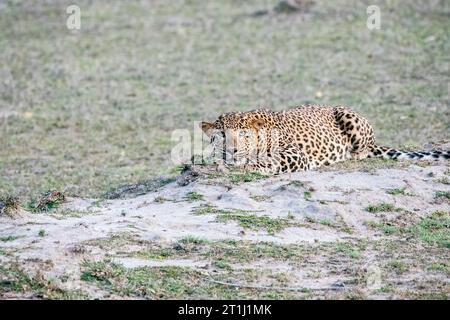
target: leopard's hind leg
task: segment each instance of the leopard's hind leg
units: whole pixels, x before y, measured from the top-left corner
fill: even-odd
[[[335,114],[337,125],[343,137],[343,141],[346,146],[347,158],[352,159],[363,159],[368,157],[375,144],[374,132],[372,127],[368,120],[349,109],[345,108],[337,108]]]

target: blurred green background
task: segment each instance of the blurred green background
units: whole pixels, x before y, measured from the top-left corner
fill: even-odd
[[[193,121],[212,119],[223,112],[266,106],[277,110],[305,103],[348,105],[368,118],[374,126],[379,144],[394,146],[420,146],[424,143],[449,137],[450,111],[450,1],[316,1],[310,8],[293,13],[252,14],[261,10],[274,8],[278,0],[184,0],[123,1],[115,0],[89,1],[4,1],[0,2],[0,192],[29,197],[46,189],[58,188],[71,195],[95,196],[122,184],[133,183],[173,172],[174,164],[170,162],[171,130],[179,128],[193,129]],[[66,6],[76,3],[81,9],[81,31],[71,31],[66,28]],[[371,31],[366,28],[367,5],[377,4],[381,10],[381,29]]]

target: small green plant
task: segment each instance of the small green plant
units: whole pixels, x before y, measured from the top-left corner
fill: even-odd
[[[38,236],[43,237],[46,235],[46,231],[44,229],[40,229],[38,233]]]
[[[396,195],[407,195],[406,190],[406,188],[395,188],[391,189],[387,189],[386,192],[387,194]]]
[[[83,299],[87,299],[90,297],[79,290],[73,291],[64,290],[56,286],[56,284],[50,281],[46,280],[41,276],[32,276],[25,272],[18,264],[8,265],[9,266],[0,265],[0,273],[1,277],[0,286],[0,295],[5,292],[14,292],[24,294],[28,296],[32,295],[40,298],[53,300],[60,299],[66,300]]]
[[[450,213],[442,211],[437,211],[429,216],[424,218],[418,223],[412,226],[408,227],[405,231],[413,234],[422,240],[428,243],[450,248]]]
[[[186,236],[180,240],[181,243],[186,244],[204,244],[208,242],[207,240],[199,238],[200,237],[192,236]]]
[[[287,219],[281,218],[272,218],[268,216],[260,216],[256,215],[248,214],[248,212],[243,210],[234,210],[236,211],[225,213],[219,214],[216,220],[225,222],[228,221],[237,221],[241,227],[248,229],[265,229],[270,235],[285,228],[293,225],[293,223]]]
[[[199,193],[195,192],[190,192],[186,194],[185,199],[190,202],[198,201],[203,200],[203,195]]]
[[[237,184],[237,183],[246,182],[250,182],[266,178],[266,176],[258,172],[247,172],[243,173],[235,173],[231,174],[230,178],[231,182]]]
[[[311,192],[310,191],[306,191],[302,194],[304,195],[304,199],[307,201],[310,201],[312,196]]]
[[[19,236],[10,236],[12,235],[8,236],[0,237],[0,241],[5,242],[13,241],[19,238],[17,237]]]
[[[421,219],[418,223],[409,226],[403,227],[371,221],[366,221],[365,224],[370,227],[382,230],[385,234],[410,234],[430,244],[450,248],[450,213],[443,211],[436,211],[430,215]]]
[[[400,274],[405,272],[409,270],[409,267],[403,262],[399,260],[392,260],[387,263],[388,268],[393,269],[396,273]]]
[[[336,251],[344,254],[351,258],[356,259],[360,257],[361,255],[360,249],[351,244],[347,243],[339,243],[337,244],[336,245]]]
[[[205,215],[210,214],[225,213],[229,212],[227,210],[219,209],[215,206],[208,203],[204,203],[206,204],[201,204],[201,205],[193,209],[192,213],[196,215]]]
[[[366,221],[365,224],[370,227],[375,229],[379,229],[385,233],[385,234],[390,235],[394,234],[399,232],[399,230],[396,226],[385,224],[387,223],[380,223],[372,221]]]
[[[450,263],[444,262],[435,262],[430,265],[429,270],[439,271],[450,272]]]
[[[214,262],[214,266],[216,266],[218,268],[227,270],[231,271],[233,269],[230,264],[225,261],[221,260],[219,260]]]
[[[176,253],[175,249],[169,248],[153,248],[151,249],[134,252],[131,253],[131,256],[141,258],[147,259],[162,260],[169,258],[175,255]]]
[[[450,192],[446,191],[437,191],[435,194],[435,198],[438,199],[443,198],[449,200],[450,200]]]
[[[333,224],[331,220],[327,219],[321,219],[323,220],[319,220],[319,223],[326,226],[332,226]]]
[[[397,210],[393,204],[387,203],[381,202],[383,203],[375,204],[371,204],[365,208],[365,210],[372,213],[385,212],[390,212],[395,211]]]

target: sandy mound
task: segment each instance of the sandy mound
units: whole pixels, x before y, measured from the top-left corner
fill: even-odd
[[[154,191],[133,198],[117,199],[69,199],[60,207],[47,213],[25,213],[15,219],[0,217],[0,260],[2,265],[0,295],[6,297],[54,297],[48,292],[61,294],[55,297],[68,297],[67,293],[76,292],[75,297],[189,298],[228,297],[231,291],[236,297],[339,297],[382,298],[421,297],[428,294],[448,295],[449,225],[443,227],[439,240],[427,239],[418,228],[430,217],[447,221],[449,212],[449,167],[446,163],[425,167],[414,165],[397,169],[380,169],[367,172],[337,171],[296,173],[274,177],[240,174],[228,176],[210,170],[188,171],[179,179],[161,186]],[[153,290],[132,287],[131,270],[165,271],[172,266],[187,272],[176,275],[186,288],[196,285],[204,291],[168,290],[164,281],[172,276],[166,275],[148,280]],[[20,281],[19,273],[31,275],[24,290],[15,290],[11,284]],[[36,280],[43,289],[37,295],[31,284]],[[121,270],[120,277],[107,273],[104,269]],[[249,278],[245,270],[253,270],[254,276]],[[92,267],[96,261],[100,264],[94,273]],[[253,251],[261,245],[261,251]],[[423,262],[422,254],[428,256]],[[370,285],[375,277],[375,286]]]

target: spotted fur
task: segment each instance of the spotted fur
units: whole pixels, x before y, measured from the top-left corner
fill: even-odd
[[[266,109],[261,109],[245,112],[235,112],[223,114],[213,123],[203,122],[201,126],[203,130],[210,138],[215,150],[223,159],[230,160],[232,164],[244,167],[249,170],[272,174],[308,170],[350,159],[360,159],[378,157],[389,159],[418,159],[427,160],[450,159],[450,151],[403,151],[376,145],[372,126],[367,120],[350,109],[342,106],[330,106],[308,105],[288,110],[276,112]]]

